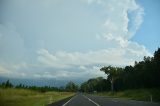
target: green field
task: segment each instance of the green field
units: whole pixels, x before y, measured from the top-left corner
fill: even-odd
[[[0,87],[0,105],[3,106],[45,106],[47,104],[58,101],[60,100],[74,95],[74,93],[68,92],[47,92],[43,93],[36,91],[29,90],[23,89],[16,89],[12,88],[2,89]]]
[[[128,90],[116,92],[112,93],[113,92],[104,92],[93,94],[95,95],[104,96],[115,97],[127,99],[137,100],[146,101],[151,101],[151,97],[153,102],[159,102],[160,104],[160,89],[155,88],[157,89],[155,89],[140,89]]]

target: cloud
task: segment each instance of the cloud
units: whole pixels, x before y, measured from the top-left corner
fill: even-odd
[[[6,68],[4,66],[0,65],[0,75],[6,75],[10,73],[10,71]]]
[[[18,61],[25,60],[26,50],[25,51],[24,41],[20,34],[16,31],[16,27],[13,23],[9,22],[8,23],[2,24],[0,24],[0,51],[1,52],[0,57],[0,62],[14,62],[16,63]]]
[[[52,68],[52,70],[47,70],[49,71],[42,73],[44,74],[40,73],[36,73],[32,74],[32,77],[35,78],[50,78],[58,80],[64,80],[68,81],[71,80],[75,80],[79,79],[80,81],[80,79],[84,81],[85,80],[90,79],[88,78],[100,77],[100,76],[105,78],[106,77],[105,73],[100,71],[100,67],[94,66],[88,67],[82,66],[86,68],[82,68],[84,69],[78,68],[73,66],[73,67],[67,70],[68,69],[63,70],[63,69],[60,70]],[[42,66],[41,68],[43,68]]]
[[[151,56],[151,55],[145,46],[141,45],[136,42],[132,41],[132,38],[140,27],[143,21],[144,10],[141,6],[137,4],[135,0],[84,0],[74,1],[56,0],[52,0],[30,1],[24,0],[20,2],[19,1],[12,1],[8,7],[8,11],[4,11],[5,14],[1,15],[7,17],[6,20],[10,20],[8,24],[4,23],[0,25],[0,52],[1,50],[0,59],[0,74],[5,76],[6,75],[11,76],[13,73],[14,77],[27,78],[44,78],[63,79],[61,80],[70,79],[85,79],[102,76],[102,77],[106,77],[104,73],[99,71],[102,66],[111,65],[119,66],[132,65],[134,64],[134,61],[139,61],[143,59],[143,56]],[[85,7],[85,3],[87,3],[87,7]]]
[[[49,53],[47,50],[43,49],[39,51],[38,50],[38,54],[41,56],[38,56],[38,61],[44,65],[46,65],[46,67],[50,66],[51,67],[58,67],[59,69],[59,67],[63,68],[67,68],[68,66],[65,64],[60,64],[60,61],[63,61],[59,59],[55,56]],[[61,57],[65,57],[63,55],[63,53],[62,53],[57,54]],[[69,56],[68,58],[70,58]]]
[[[105,32],[105,36],[108,36],[112,35],[112,37],[120,37],[124,39],[131,39],[139,28],[141,24],[143,21],[144,10],[141,6],[137,4],[135,0],[121,0],[123,1],[115,0],[87,0],[87,4],[88,2],[91,6],[93,4],[91,3],[96,3],[102,6],[106,11],[106,16],[107,14],[106,20],[103,25],[104,26],[104,30],[103,35]]]
[[[79,67],[80,73],[78,76],[82,76],[81,77],[90,73],[91,72],[86,70],[95,70],[94,68],[98,65],[102,66],[105,65],[114,65],[118,66],[133,65],[135,61],[139,61],[143,59],[143,56],[148,55],[146,56],[151,56],[151,55],[144,46],[130,40],[134,35],[139,28],[141,24],[143,21],[144,10],[141,6],[137,4],[135,0],[125,0],[121,1],[115,0],[86,0],[89,5],[97,4],[102,6],[106,9],[106,13],[107,15],[106,20],[102,26],[103,26],[104,30],[100,34],[95,36],[99,39],[99,40],[104,39],[106,40],[106,44],[112,44],[112,46],[108,48],[94,51],[84,52],[74,52],[58,51],[54,53],[50,53],[48,50],[44,49],[39,50],[38,53],[38,61],[42,64],[49,67],[55,67],[63,70],[64,69],[71,69],[74,67]],[[75,75],[76,76],[77,72],[64,71],[65,75],[72,77]],[[96,74],[90,76],[94,76],[97,74],[103,77],[103,75],[99,73],[101,72],[92,71]],[[95,69],[98,70],[100,69]]]
[[[88,4],[90,4],[95,2],[99,4],[103,4],[103,1],[102,0],[83,0],[86,2],[87,1]]]
[[[146,55],[150,55],[144,46],[140,46],[136,43],[130,42],[128,42],[128,46],[124,49],[125,48],[121,48],[107,49],[96,51],[92,51],[84,53],[85,52],[69,52],[61,51],[54,53],[48,53],[50,52],[45,49],[42,49],[38,51],[39,56],[38,57],[38,61],[42,64],[49,67],[61,68],[62,69],[66,68],[70,68],[74,66],[82,66],[99,65],[113,65],[120,66],[129,65],[133,64],[134,61],[132,60],[136,60],[138,61],[142,60],[143,56]],[[128,55],[129,53],[130,55],[130,56]],[[85,67],[80,67],[83,68]]]

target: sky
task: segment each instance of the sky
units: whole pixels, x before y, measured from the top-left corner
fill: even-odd
[[[104,73],[100,71],[100,67],[110,65],[123,67],[127,65],[134,65],[134,61],[141,61],[144,56],[152,56],[154,52],[160,45],[160,12],[159,14],[160,6],[160,0],[0,0],[0,77],[38,79],[54,79],[63,81],[68,80],[85,80],[96,77],[107,77]]]

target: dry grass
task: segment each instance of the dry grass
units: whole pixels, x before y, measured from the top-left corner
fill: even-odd
[[[50,92],[42,93],[35,91],[23,89],[17,89],[10,88],[6,89],[0,89],[0,105],[3,106],[43,106],[50,103],[61,100],[62,99],[66,98],[70,96],[74,95],[74,93],[66,92]]]

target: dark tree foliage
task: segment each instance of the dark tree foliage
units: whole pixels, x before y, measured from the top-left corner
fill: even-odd
[[[61,91],[59,92],[63,91],[67,91],[66,90],[64,87],[56,87],[44,86],[40,87],[36,86],[29,86],[22,84],[21,83],[15,86],[8,80],[7,81],[0,84],[0,88],[5,88],[3,89],[7,88],[11,88],[22,89],[26,89],[33,90],[41,92],[54,91]],[[69,91],[75,91],[79,88],[74,88],[78,86],[75,84],[74,83],[74,87],[73,86],[72,90],[67,89],[68,92]]]
[[[158,48],[157,52],[156,50],[153,57],[144,57],[143,61],[137,62],[136,61],[134,66],[127,66],[123,68],[108,66],[103,67],[99,70],[105,72],[107,75],[107,80],[102,78],[99,78],[91,79],[81,85],[81,91],[86,92],[101,91],[105,91],[114,90],[114,91],[130,89],[147,88],[160,88],[160,48]]]
[[[77,85],[74,83],[70,81],[66,86],[65,90],[71,92],[79,91],[78,90],[78,85]]]
[[[107,80],[110,80],[113,76],[114,80],[114,84],[115,90],[133,89],[142,88],[156,88],[160,87],[160,48],[158,48],[158,50],[154,52],[154,57],[144,57],[143,61],[137,62],[134,63],[136,64],[132,67],[133,66],[126,66],[126,67],[122,69],[122,68],[113,67],[109,66],[107,67],[103,67],[102,66],[101,71],[104,71],[108,76]],[[108,69],[108,68],[110,68],[109,72]]]
[[[0,87],[5,88],[12,88],[13,86],[13,85],[8,79],[7,81],[2,83],[0,86]]]
[[[116,79],[120,77],[118,76],[122,73],[123,69],[118,67],[115,67],[110,66],[106,67],[102,67],[100,70],[105,72],[108,76],[108,80],[110,81],[111,85],[111,91],[113,92],[114,91],[115,81],[118,80]]]
[[[83,92],[89,92],[100,91],[104,91],[108,89],[110,89],[110,82],[105,79],[101,78],[103,77],[99,77],[97,78],[89,79],[88,81],[81,84],[81,86],[80,91]]]

